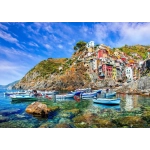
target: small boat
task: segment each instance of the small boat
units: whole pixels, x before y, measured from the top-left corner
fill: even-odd
[[[120,104],[120,100],[122,99],[118,98],[98,98],[96,99],[97,98],[93,99],[94,104],[95,103],[104,104],[111,105],[115,105]]]
[[[15,94],[19,94],[17,95],[22,94],[26,94],[28,92],[22,91],[23,92],[19,91],[17,92],[7,92],[3,94],[6,96],[10,96]]]
[[[9,97],[13,100],[11,101],[20,101],[21,100],[22,101],[27,100],[34,101],[38,100],[38,98],[32,95],[12,95]]]
[[[102,90],[96,90],[93,92],[88,93],[84,93],[80,96],[82,96],[82,99],[90,99],[98,96],[96,95],[99,94],[100,94]]]
[[[106,92],[106,97],[111,97],[116,95],[116,92],[108,92],[107,94]]]

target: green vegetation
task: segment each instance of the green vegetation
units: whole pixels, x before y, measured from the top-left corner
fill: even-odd
[[[83,41],[79,41],[79,43],[78,41],[74,47],[74,50],[77,51],[77,50],[82,51],[86,48],[86,42]]]
[[[135,57],[133,58],[138,59],[138,57],[136,56],[131,55],[134,53],[135,53],[139,54],[137,55],[140,56],[144,59],[148,58],[147,57],[147,51],[150,47],[150,46],[146,46],[140,45],[130,46],[126,45],[117,49],[119,49],[119,50],[125,53],[130,56]]]
[[[61,59],[50,59],[42,61],[36,66],[29,71],[28,74],[32,74],[34,72],[38,72],[40,76],[38,77],[44,77],[50,74],[59,73],[59,67],[68,59],[63,58]]]

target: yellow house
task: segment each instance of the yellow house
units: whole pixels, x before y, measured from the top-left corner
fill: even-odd
[[[116,67],[113,67],[112,75],[112,79],[115,80],[117,80],[117,71]]]
[[[88,52],[92,53],[94,50],[93,46],[92,48],[91,46],[89,49],[88,47]]]

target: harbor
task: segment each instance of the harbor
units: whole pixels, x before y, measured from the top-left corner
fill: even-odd
[[[150,97],[145,97],[138,95],[133,95],[123,94],[117,95],[121,98],[120,105],[106,105],[102,104],[94,103],[92,99],[83,99],[78,102],[74,99],[55,99],[55,101],[52,99],[40,99],[34,102],[32,101],[22,101],[24,102],[16,101],[12,101],[9,96],[4,96],[5,90],[1,90],[0,93],[0,128],[102,128],[114,128],[119,127],[123,128],[125,127],[129,128],[131,127],[144,128],[149,127],[149,121],[150,105],[149,101]],[[50,111],[45,115],[41,115],[40,112],[36,114],[37,113],[28,113],[27,108],[32,105],[37,105],[47,106],[42,108],[48,108]]]

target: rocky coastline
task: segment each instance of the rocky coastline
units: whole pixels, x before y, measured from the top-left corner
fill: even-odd
[[[145,96],[150,96],[150,77],[146,76],[144,76],[137,80],[132,82],[123,84],[121,87],[118,87],[114,89],[118,94],[128,94],[133,95],[133,94]]]

